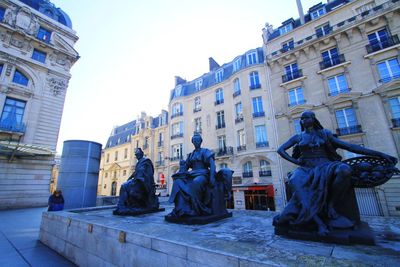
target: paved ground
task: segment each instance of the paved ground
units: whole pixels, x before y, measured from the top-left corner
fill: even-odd
[[[0,211],[0,266],[11,267],[18,266],[38,266],[42,267],[47,266],[75,266],[75,265],[41,243],[38,239],[42,213],[48,208],[31,208],[29,209],[23,209]]]

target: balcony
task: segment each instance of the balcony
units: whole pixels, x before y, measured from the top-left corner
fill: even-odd
[[[24,134],[26,130],[26,125],[23,123],[19,123],[15,121],[8,121],[2,120],[4,121],[0,122],[0,131],[7,132],[17,133],[21,133]]]
[[[394,36],[388,36],[386,40],[377,41],[379,40],[377,40],[373,42],[370,42],[370,44],[366,45],[366,49],[368,54],[385,49],[386,48],[396,45],[400,43],[399,38],[397,35],[392,35]]]
[[[336,56],[332,57],[328,59],[322,60],[324,61],[319,62],[320,68],[322,70],[333,66],[338,65],[345,62],[345,58],[343,54],[339,54]]]
[[[245,178],[249,178],[253,177],[253,172],[252,171],[248,171],[246,172],[242,172],[242,177]]]
[[[261,84],[257,83],[259,84],[252,84],[249,86],[250,90],[253,90],[261,88]]]
[[[218,123],[215,128],[218,129],[226,128],[225,127],[225,123]]]
[[[272,176],[272,174],[271,170],[266,170],[264,171],[259,171],[259,176],[261,177]]]
[[[158,147],[162,147],[164,145],[164,141],[158,141]]]
[[[246,149],[246,145],[239,145],[241,146],[237,146],[237,150],[238,152],[243,151],[247,150]]]
[[[339,136],[348,135],[352,134],[361,133],[362,131],[361,125],[355,125],[353,126],[352,126],[341,128],[336,129],[336,131]]]
[[[235,120],[235,124],[242,122],[244,120],[243,115],[240,115],[236,117]]]
[[[171,135],[171,140],[174,139],[183,137],[183,133],[179,133]]]
[[[268,147],[269,146],[269,142],[267,141],[263,141],[265,142],[256,142],[256,148]]]
[[[171,115],[171,119],[181,116],[183,116],[183,111],[179,111],[179,112],[174,113]]]
[[[387,83],[393,80],[398,79],[400,78],[400,73],[396,73],[396,74],[391,75],[380,79],[379,82],[382,83]]]
[[[289,72],[283,75],[282,76],[282,82],[285,83],[295,79],[299,78],[303,76],[302,70],[300,68],[300,70]]]
[[[304,104],[306,103],[306,101],[304,98],[303,100],[299,100],[295,102],[289,103],[288,106],[291,107]]]
[[[219,105],[223,103],[224,103],[224,99],[220,99],[215,101],[215,105]]]
[[[349,93],[351,90],[351,88],[345,88],[347,89],[342,89],[338,91],[333,91],[328,94],[330,96],[334,96],[344,93]]]
[[[400,118],[394,118],[391,120],[392,122],[393,127],[400,127]]]
[[[183,156],[174,156],[170,158],[170,161],[173,162],[178,161],[183,159]]]
[[[226,147],[224,148],[219,148],[214,150],[215,156],[217,157],[221,157],[231,155],[233,155],[233,147]]]
[[[233,93],[233,97],[239,96],[241,94],[241,90],[238,90]]]
[[[265,112],[264,111],[260,111],[258,112],[254,112],[253,114],[253,118],[264,117],[265,116]]]
[[[202,110],[201,107],[197,107],[193,109],[193,113],[200,112]]]
[[[165,166],[165,161],[163,160],[158,160],[160,161],[156,161],[156,167]]]

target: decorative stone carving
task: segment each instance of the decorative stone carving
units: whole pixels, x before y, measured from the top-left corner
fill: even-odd
[[[47,79],[49,87],[54,96],[58,96],[59,95],[65,90],[67,86],[67,82],[65,79],[54,77],[48,77]]]
[[[18,9],[17,7],[12,7],[8,9],[7,9],[5,13],[4,20],[5,23],[12,27],[14,27],[19,31],[25,33],[29,35],[36,35],[37,32],[40,26],[37,19],[31,12],[29,8],[23,7]]]
[[[9,25],[13,27],[15,26],[16,17],[17,7],[13,6],[6,10],[4,17],[4,22]]]

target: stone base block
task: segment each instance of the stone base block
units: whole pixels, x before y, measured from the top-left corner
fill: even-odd
[[[130,209],[123,210],[119,210],[118,208],[113,211],[113,215],[124,216],[135,216],[152,213],[158,212],[165,211],[165,208],[148,209],[140,210],[128,210]]]
[[[227,218],[232,217],[232,214],[233,213],[229,212],[225,214],[210,215],[208,216],[184,217],[179,217],[170,216],[168,215],[164,217],[167,222],[180,224],[195,225],[202,225],[207,224],[221,220]]]

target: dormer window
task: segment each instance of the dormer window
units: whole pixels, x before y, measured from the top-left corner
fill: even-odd
[[[233,65],[233,70],[234,72],[240,70],[241,64],[241,58],[238,58],[234,60]]]
[[[316,19],[321,16],[325,14],[326,14],[326,12],[325,7],[321,7],[321,8],[316,9],[312,11],[310,11],[311,20],[312,18],[313,20]]]
[[[215,81],[218,83],[222,81],[223,77],[223,69],[218,70],[215,74]]]
[[[287,23],[289,24],[286,24],[280,27],[279,28],[280,35],[281,35],[285,34],[293,30],[293,24],[291,23]]]
[[[199,79],[195,81],[195,87],[196,91],[202,90],[201,89],[203,80],[201,79]]]
[[[37,34],[36,38],[47,43],[51,42],[50,41],[51,33],[51,31],[42,27],[40,27]]]
[[[252,52],[247,53],[246,57],[247,61],[247,65],[257,64],[258,62],[258,58],[257,53],[256,51],[252,51]]]
[[[183,86],[179,85],[175,88],[175,94],[176,98],[177,96],[181,96],[182,91],[182,87]]]

